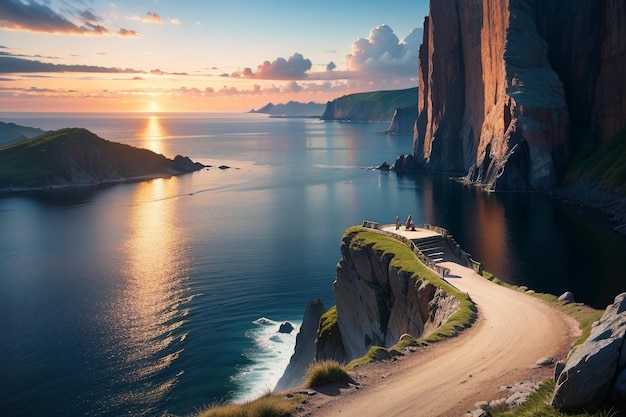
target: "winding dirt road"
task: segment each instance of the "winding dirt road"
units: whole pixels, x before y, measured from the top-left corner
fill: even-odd
[[[473,407],[477,401],[503,397],[500,387],[523,380],[534,379],[540,380],[551,376],[552,368],[535,369],[533,365],[542,357],[564,358],[580,333],[577,322],[537,298],[494,284],[476,274],[473,270],[452,262],[440,264],[451,269],[451,275],[446,280],[471,296],[477,306],[479,317],[474,325],[455,338],[435,344],[421,352],[410,354],[391,364],[375,364],[358,379],[360,387],[335,392],[319,393],[302,416],[351,417],[392,416],[457,417]]]

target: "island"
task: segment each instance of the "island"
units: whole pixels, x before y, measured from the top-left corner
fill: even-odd
[[[83,128],[67,128],[49,132],[4,148],[0,150],[0,193],[10,193],[23,191],[40,190],[81,186],[92,186],[172,176],[200,170],[204,165],[179,155],[172,159],[148,150],[106,140]]]

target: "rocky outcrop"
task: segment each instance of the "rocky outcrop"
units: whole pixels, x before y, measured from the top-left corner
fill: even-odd
[[[148,178],[165,177],[202,169],[204,165],[192,162],[189,158],[178,156],[173,160],[145,149],[134,148],[128,145],[107,141],[84,129],[72,128],[47,133],[31,140],[0,151],[0,166],[4,167],[0,175],[0,191],[7,192],[25,190],[104,184]]]
[[[593,325],[590,335],[587,340],[572,352],[564,365],[557,366],[555,374],[556,387],[552,401],[552,405],[558,409],[565,409],[587,407],[605,407],[611,403],[621,409],[625,409],[626,403],[626,346],[624,342],[626,338],[626,292],[616,296],[614,303],[608,307],[600,320]]]
[[[390,122],[396,109],[414,106],[417,98],[417,88],[409,88],[411,89],[368,92],[346,95],[327,103],[326,108],[321,118],[323,120],[334,120],[348,122]]]
[[[441,0],[431,3],[430,12],[424,23],[424,36],[419,55],[419,78],[418,119],[413,153],[422,169],[463,173],[467,182],[491,190],[545,190],[558,184],[567,169],[571,153],[594,145],[589,138],[600,137],[605,141],[626,125],[625,84],[620,75],[625,67],[626,15],[624,4],[618,1],[573,0],[565,3],[546,2],[538,0]]]
[[[414,127],[417,117],[417,103],[415,105],[403,108],[398,108],[394,113],[389,127],[381,133],[397,135],[412,135],[414,132]]]
[[[325,309],[320,299],[308,301],[303,317],[303,321],[296,339],[296,344],[294,352],[286,369],[277,383],[275,390],[282,390],[302,385],[304,381],[306,372],[310,364],[315,361],[315,343],[320,319]]]
[[[341,242],[341,259],[338,265],[334,290],[337,313],[337,324],[347,361],[363,356],[371,346],[389,347],[397,343],[402,334],[409,334],[415,338],[429,335],[442,324],[459,307],[459,301],[425,279],[416,278],[413,274],[392,264],[393,254],[373,247],[372,243],[363,243],[356,233],[346,233]]]

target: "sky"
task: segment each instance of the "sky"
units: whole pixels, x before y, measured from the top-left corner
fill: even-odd
[[[359,92],[417,87],[417,58],[424,18],[428,13],[428,0],[319,0],[312,2],[296,0],[176,0],[0,0],[0,112],[20,111],[39,112],[234,112],[257,109],[270,102],[277,104],[291,101],[324,103],[344,95]]]

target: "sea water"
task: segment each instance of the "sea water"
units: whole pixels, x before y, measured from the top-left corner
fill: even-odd
[[[332,287],[342,231],[365,220],[393,223],[396,215],[447,227],[463,247],[503,280],[556,294],[570,289],[578,299],[601,308],[625,288],[621,279],[626,244],[602,214],[540,195],[487,195],[449,180],[448,175],[404,175],[370,169],[412,149],[412,137],[379,135],[386,125],[325,122],[311,119],[276,119],[250,114],[0,114],[0,120],[47,129],[83,126],[104,138],[146,148],[172,157],[179,153],[213,167],[184,176],[111,186],[0,197],[0,415],[98,416],[188,414],[213,403],[250,400],[272,389],[289,360],[306,301],[319,297],[327,308],[333,305]],[[278,333],[278,326],[287,320],[297,328],[290,334]]]

